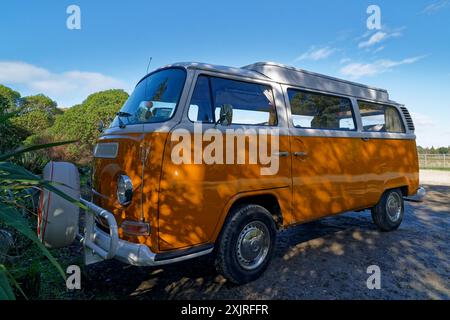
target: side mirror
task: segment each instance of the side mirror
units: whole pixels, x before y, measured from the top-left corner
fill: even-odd
[[[104,123],[101,119],[98,124],[98,128],[96,129],[100,132],[103,132],[104,128]]]
[[[219,124],[226,126],[228,126],[232,123],[233,113],[233,109],[232,105],[228,104],[222,104],[220,108],[220,114],[219,118],[216,122],[216,125]]]

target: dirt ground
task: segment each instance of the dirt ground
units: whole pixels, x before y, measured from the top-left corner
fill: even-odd
[[[427,200],[422,203],[407,202],[404,221],[397,231],[389,233],[381,233],[373,226],[369,211],[357,213],[352,212],[291,228],[279,234],[274,258],[265,274],[258,280],[242,286],[234,286],[215,273],[208,256],[160,268],[133,267],[114,261],[109,261],[87,267],[82,285],[84,296],[89,299],[263,299],[450,299],[450,186],[424,186],[428,189]],[[366,283],[368,276],[367,267],[371,265],[378,265],[381,271],[381,289],[368,290]]]
[[[445,171],[443,170],[425,170],[421,169],[420,172],[420,180],[421,184],[441,185],[446,186],[450,186],[450,168]]]

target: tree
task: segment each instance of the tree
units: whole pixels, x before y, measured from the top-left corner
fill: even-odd
[[[17,111],[21,103],[21,96],[18,92],[13,90],[10,88],[0,84],[0,97],[3,97],[2,106],[4,108],[4,112],[13,112]]]
[[[8,100],[5,96],[1,95],[0,96],[0,116],[2,116],[6,114],[7,113],[7,109],[9,105],[9,101]]]
[[[21,141],[26,138],[28,134],[26,131],[15,125],[11,121],[11,119],[15,114],[8,112],[11,107],[9,99],[3,95],[0,95],[0,153],[4,153],[18,146]]]
[[[12,123],[30,134],[42,134],[46,130],[52,126],[54,122],[54,115],[49,114],[42,110],[35,110],[30,112],[29,112],[13,118],[11,120]]]
[[[24,114],[36,111],[41,111],[46,113],[51,116],[54,116],[62,113],[57,107],[57,103],[48,97],[42,94],[37,95],[29,96],[22,98],[20,109],[20,114]]]
[[[115,89],[95,93],[90,95],[82,104],[76,105],[68,109],[63,114],[56,116],[54,125],[49,129],[49,133],[57,140],[61,139],[68,140],[79,140],[76,146],[72,145],[68,147],[69,155],[70,159],[78,162],[84,157],[91,154],[94,145],[99,134],[98,130],[98,124],[100,120],[108,124],[128,98],[128,94],[124,90]]]
[[[30,134],[41,134],[43,133],[54,124],[55,116],[63,112],[57,108],[57,103],[48,97],[42,94],[37,95],[22,97],[19,109],[18,116],[12,119],[12,123]]]

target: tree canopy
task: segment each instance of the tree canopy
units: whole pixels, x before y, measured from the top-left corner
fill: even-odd
[[[51,114],[49,114],[42,110],[35,110],[12,118],[11,121],[13,124],[25,131],[29,134],[41,134],[45,132],[49,128],[53,125],[54,121],[54,116]]]
[[[15,148],[22,144],[37,143],[46,143],[58,140],[78,140],[77,145],[60,147],[61,158],[79,163],[82,158],[91,156],[93,146],[99,134],[97,130],[100,120],[108,124],[129,96],[125,91],[118,89],[102,91],[90,95],[80,104],[64,110],[57,107],[57,103],[44,94],[40,94],[22,97],[20,93],[0,84],[0,151],[5,152]]]
[[[29,96],[22,98],[21,104],[19,109],[21,114],[24,114],[36,111],[42,111],[51,116],[62,113],[57,107],[57,103],[50,98],[42,94],[37,95]]]
[[[15,91],[10,88],[0,84],[0,95],[1,99],[0,106],[2,109],[0,112],[13,112],[17,111],[18,107],[20,106],[21,100],[21,96],[19,92]]]
[[[49,131],[51,135],[59,139],[70,140],[79,140],[78,146],[68,146],[71,151],[71,157],[83,156],[91,153],[94,145],[99,134],[98,129],[99,122],[102,121],[106,124],[110,123],[112,119],[127,99],[128,95],[125,91],[118,89],[114,89],[95,93],[90,95],[83,103],[74,106],[67,110],[62,114],[57,116],[54,124]]]

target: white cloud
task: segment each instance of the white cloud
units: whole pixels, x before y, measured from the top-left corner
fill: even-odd
[[[371,46],[380,42],[388,35],[384,32],[379,31],[371,36],[368,40],[361,42],[358,45],[359,48],[363,48]]]
[[[401,37],[402,33],[398,31],[390,33],[385,32],[381,31],[379,31],[374,34],[367,40],[360,42],[358,45],[359,48],[367,48],[373,46],[386,40],[390,38],[397,37]]]
[[[123,88],[127,87],[123,82],[114,78],[95,72],[89,72],[74,70],[61,73],[54,73],[48,70],[34,65],[19,61],[0,61],[0,83],[7,85],[16,85],[21,86],[30,91],[32,94],[41,93],[48,95],[57,101],[59,105],[67,106],[75,102],[82,102],[73,99],[80,96],[83,99],[93,92],[115,88]]]
[[[411,112],[411,116],[416,127],[431,127],[435,125],[435,121],[430,117],[427,115],[420,113],[415,112]]]
[[[414,57],[405,59],[399,61],[387,60],[389,59],[378,60],[372,63],[352,63],[348,64],[340,69],[340,73],[353,79],[357,79],[366,76],[372,76],[390,71],[394,68],[403,65],[415,63],[423,58],[423,56]]]
[[[317,48],[313,46],[306,52],[301,55],[295,59],[296,61],[311,60],[315,61],[325,59],[332,55],[336,50],[335,48],[327,47],[329,46],[325,47]]]
[[[22,62],[0,61],[0,83],[21,83],[29,81],[31,79],[44,78],[49,76],[50,74],[47,70]]]
[[[381,46],[379,47],[373,51],[375,52],[373,53],[377,53],[385,49],[385,46]]]
[[[423,9],[422,13],[431,14],[441,10],[442,9],[446,8],[450,3],[450,0],[440,0],[430,4]]]

